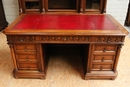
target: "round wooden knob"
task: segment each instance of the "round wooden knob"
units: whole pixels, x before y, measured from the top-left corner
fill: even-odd
[[[29,61],[29,58],[27,56],[26,61]]]
[[[27,50],[26,46],[24,50],[27,51],[28,49]]]
[[[106,48],[104,48],[103,52],[106,52]]]

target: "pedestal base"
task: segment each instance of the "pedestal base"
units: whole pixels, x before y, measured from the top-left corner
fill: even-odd
[[[91,71],[91,73],[86,73],[85,78],[85,80],[96,79],[112,79],[113,80],[117,77],[118,73],[117,71],[113,72],[114,71]]]
[[[31,78],[37,79],[35,78],[40,79],[45,79],[45,73],[44,72],[34,71],[21,71],[23,70],[16,71],[14,70],[13,72],[14,76],[16,79],[21,78],[30,78],[33,79]]]

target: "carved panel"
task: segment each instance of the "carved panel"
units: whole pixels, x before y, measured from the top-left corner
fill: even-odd
[[[107,42],[109,38],[110,37],[97,36],[99,37],[92,37],[92,42]]]
[[[121,37],[109,37],[109,41],[112,42],[119,42],[123,41]]]
[[[85,41],[89,42],[90,41],[90,37],[84,36],[41,36],[41,41]]]
[[[75,43],[76,42],[82,43],[81,42],[87,43],[96,42],[100,42],[98,43],[102,42],[100,43],[105,42],[109,43],[112,42],[123,42],[124,38],[125,37],[119,36],[93,36],[95,37],[87,36],[44,36],[30,35],[26,35],[20,36],[22,35],[15,35],[17,36],[14,35],[10,36],[12,35],[8,36],[7,37],[8,42],[22,42],[20,43],[27,42],[40,42],[38,41],[43,42],[48,42],[49,40],[50,44],[52,42],[56,42],[54,43],[59,42],[57,43],[61,42],[65,42],[63,43],[68,42],[74,43],[73,42]]]

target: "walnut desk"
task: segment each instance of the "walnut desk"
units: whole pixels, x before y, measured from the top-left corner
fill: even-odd
[[[6,28],[3,32],[7,37],[7,39],[10,49],[11,52],[14,65],[14,69],[13,73],[15,78],[39,78],[44,79],[46,74],[46,66],[45,62],[46,56],[45,58],[46,52],[46,44],[77,44],[82,45],[82,44],[86,45],[84,50],[84,65],[85,79],[97,79],[101,78],[106,79],[115,79],[117,75],[117,71],[116,70],[120,53],[122,45],[123,45],[125,37],[128,33],[114,18],[109,15],[103,14],[99,15],[73,14],[69,15],[65,14],[24,14],[20,16],[15,20],[15,21]]]

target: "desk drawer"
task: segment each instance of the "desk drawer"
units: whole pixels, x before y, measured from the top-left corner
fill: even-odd
[[[25,54],[17,54],[16,57],[18,61],[28,61],[26,62],[31,61],[37,61],[37,55],[35,54],[27,54],[29,55]]]
[[[97,71],[103,71],[110,70],[108,71],[112,70],[113,66],[113,64],[92,64],[92,69],[90,70]]]
[[[94,52],[105,52],[103,53],[108,52],[116,52],[117,46],[115,45],[95,45],[94,48]]]
[[[115,55],[94,55],[93,58],[93,62],[114,62]]]
[[[36,52],[36,45],[34,44],[16,44],[14,45],[15,51],[22,51],[27,52],[32,51]]]
[[[18,69],[21,70],[38,70],[38,64],[36,63],[20,63],[19,61],[18,65]]]

